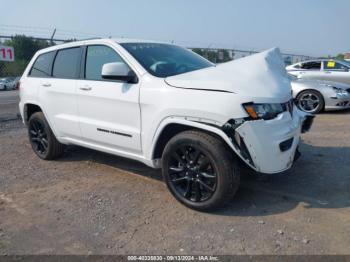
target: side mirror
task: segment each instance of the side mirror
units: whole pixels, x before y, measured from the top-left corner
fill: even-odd
[[[129,83],[137,83],[138,79],[136,75],[125,63],[119,62],[115,62],[113,63],[107,63],[103,65],[101,74],[104,79],[118,80],[123,81]]]

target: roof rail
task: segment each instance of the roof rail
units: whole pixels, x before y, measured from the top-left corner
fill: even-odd
[[[102,37],[93,37],[91,38],[79,39],[76,41],[84,41],[89,40],[102,39]]]

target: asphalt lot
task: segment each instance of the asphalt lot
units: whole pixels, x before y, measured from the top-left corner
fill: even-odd
[[[160,172],[133,161],[78,147],[69,147],[64,157],[56,161],[41,161],[34,155],[27,140],[26,130],[19,120],[10,120],[17,117],[17,92],[0,92],[0,254],[278,254],[350,254],[350,111],[334,113],[324,113],[318,116],[310,133],[304,135],[301,147],[302,156],[289,172],[262,181],[253,176],[245,175],[237,195],[227,207],[214,213],[201,213],[188,209],[177,202],[170,194],[161,180]]]
[[[0,91],[0,121],[2,120],[6,120],[13,119],[17,117],[18,109],[19,98],[18,95],[18,91]]]

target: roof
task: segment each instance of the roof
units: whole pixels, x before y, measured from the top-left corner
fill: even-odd
[[[119,44],[126,43],[167,43],[167,42],[155,40],[138,39],[134,38],[136,39],[130,38],[111,38],[111,40],[112,40]]]
[[[109,43],[113,42],[118,44],[129,43],[165,43],[169,44],[170,43],[153,40],[136,39],[128,38],[93,38],[95,39],[90,39],[75,41],[60,44],[46,48],[42,49],[38,51],[39,54],[51,51],[54,51],[58,49],[74,47],[76,46],[83,45],[91,43],[92,44],[106,43],[110,42]]]

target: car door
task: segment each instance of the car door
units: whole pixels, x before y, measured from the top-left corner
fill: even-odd
[[[338,82],[344,83],[346,84],[350,84],[350,74],[349,69],[350,71],[350,66],[348,66],[339,62],[330,60],[325,60],[327,61],[323,61],[323,80]]]
[[[72,47],[74,48],[61,49],[56,52],[52,52],[48,55],[53,56],[53,62],[46,66],[50,72],[49,73],[38,78],[34,78],[39,86],[38,91],[39,100],[44,111],[52,127],[56,131],[56,135],[60,137],[80,138],[81,137],[78,114],[76,90],[77,78],[79,75],[81,61],[82,47]],[[39,71],[39,75],[43,74],[42,69],[38,68],[35,63],[31,72]]]
[[[321,61],[308,61],[306,62],[302,62],[300,65],[300,69],[297,73],[296,75],[298,78],[302,78],[319,79],[321,76]]]
[[[80,117],[80,125],[83,139],[87,142],[111,148],[113,149],[136,153],[141,151],[140,128],[139,83],[133,84],[121,81],[103,79],[101,75],[103,65],[107,63],[118,62],[125,62],[113,47],[105,45],[89,45],[85,47],[84,55],[84,72],[82,78],[78,83],[78,105]]]

